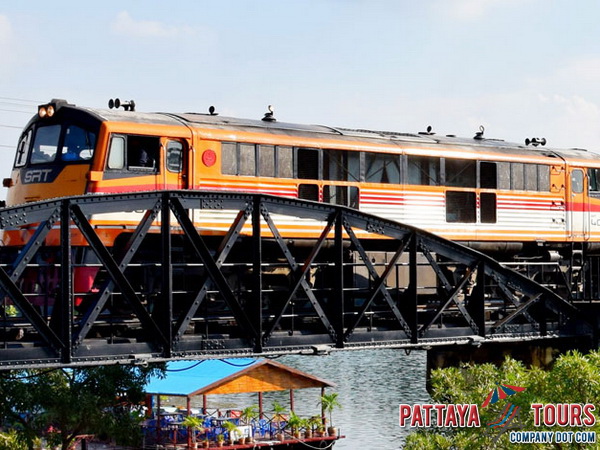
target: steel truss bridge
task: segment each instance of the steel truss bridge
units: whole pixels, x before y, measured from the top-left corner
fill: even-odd
[[[384,347],[412,348],[438,345],[561,338],[591,334],[593,329],[582,320],[579,310],[552,290],[480,253],[427,232],[340,206],[262,195],[172,191],[64,198],[0,210],[1,230],[26,230],[31,236],[24,248],[3,247],[0,287],[3,291],[0,321],[0,369],[145,362],[165,360],[325,352],[334,349],[358,349]],[[122,246],[106,248],[91,217],[136,211],[137,225],[123,228]],[[290,239],[280,223],[309,223],[318,230],[312,239]],[[93,289],[77,293],[73,274],[82,269],[92,269],[99,273]],[[197,225],[218,211],[231,219],[220,233],[210,233]],[[55,274],[56,285],[38,291],[24,289],[32,274]],[[78,258],[74,238],[85,238],[88,258]],[[47,258],[49,232],[59,237],[53,258]]]

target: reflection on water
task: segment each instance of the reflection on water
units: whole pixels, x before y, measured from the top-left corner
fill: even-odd
[[[335,383],[342,408],[333,412],[333,422],[347,438],[336,442],[334,450],[355,449],[401,449],[408,429],[399,428],[398,405],[402,403],[422,403],[431,401],[425,387],[426,377],[426,351],[413,351],[409,356],[402,350],[366,350],[364,351],[345,351],[335,352],[327,356],[287,356],[277,359],[282,363]],[[315,406],[320,393],[310,390],[295,392],[295,408],[300,415],[314,414]]]

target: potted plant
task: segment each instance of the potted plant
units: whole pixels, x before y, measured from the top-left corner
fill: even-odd
[[[253,421],[258,418],[259,413],[256,405],[252,405],[243,409],[240,415],[240,418],[245,425],[251,426],[252,431],[251,436],[246,438],[246,443],[250,443],[254,440],[252,437],[254,433]]]
[[[277,402],[275,401],[272,406],[274,415],[272,421],[277,424],[277,431],[276,438],[281,441],[285,440],[284,439],[284,435],[283,431],[280,426],[282,421],[285,420],[284,411],[285,413],[285,408]]]
[[[219,434],[216,436],[217,446],[219,447],[223,447],[225,438],[223,434]]]
[[[209,448],[210,446],[210,442],[208,438],[204,438],[206,439],[203,439],[202,444],[203,448]]]
[[[300,427],[301,427],[303,423],[303,419],[300,418],[294,411],[290,411],[290,416],[288,420],[287,424],[290,428],[290,431],[294,438],[299,439],[300,437]]]
[[[332,418],[332,414],[333,410],[337,407],[341,408],[341,404],[337,400],[339,393],[331,393],[329,394],[324,394],[321,398],[321,404],[324,412],[329,413],[329,426],[327,430],[329,436],[333,436],[337,435],[337,430],[333,425]]]
[[[318,416],[313,416],[307,419],[306,420],[306,436],[307,438],[311,438],[314,432],[320,427],[322,427],[322,421],[320,417]]]
[[[192,442],[192,447],[197,449],[196,435],[198,431],[200,434],[204,433],[204,429],[202,426],[203,422],[200,418],[193,416],[186,416],[180,425],[187,427],[190,434],[191,432]]]
[[[235,423],[234,423],[230,421],[224,421],[222,427],[228,432],[230,444],[233,445],[234,442],[236,438],[236,435],[241,437],[241,433],[240,430]]]

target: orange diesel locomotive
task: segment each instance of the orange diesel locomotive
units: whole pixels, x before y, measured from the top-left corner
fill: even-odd
[[[133,102],[109,102],[110,109],[78,107],[63,100],[52,100],[27,124],[20,139],[11,177],[3,181],[8,190],[7,205],[11,206],[63,196],[175,189],[261,193],[343,205],[424,229],[505,258],[560,261],[570,271],[573,281],[600,246],[600,156],[579,149],[559,150],[546,148],[544,140],[534,139],[521,145],[484,137],[483,129],[470,139],[438,135],[428,131],[415,134],[350,129],[278,122],[270,110],[260,121],[218,116],[212,107],[207,114],[146,113],[135,111]],[[128,231],[128,212],[93,218],[93,223],[105,245],[111,247]],[[296,220],[279,226],[287,239],[315,238],[315,230],[309,221]],[[196,222],[205,235],[224,233],[227,211],[216,211]],[[23,233],[6,230],[3,243],[7,246],[23,246]]]

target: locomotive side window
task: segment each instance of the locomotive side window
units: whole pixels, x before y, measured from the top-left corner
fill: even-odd
[[[174,173],[178,173],[182,171],[183,154],[183,144],[178,141],[168,141],[167,145],[166,156],[166,165],[168,171]]]
[[[158,168],[160,143],[158,137],[128,136],[126,144],[127,145],[126,156],[127,168],[131,171],[158,172]]]
[[[497,209],[496,204],[496,193],[480,193],[480,205],[481,223],[496,223],[497,219],[496,212]]]
[[[323,150],[323,179],[335,181],[359,181],[360,177],[360,156],[358,152],[352,152],[337,150]]]
[[[511,186],[511,163],[505,162],[497,162],[497,171],[498,175],[497,180],[498,184],[497,189],[504,189],[508,190]]]
[[[472,188],[476,187],[476,161],[470,160],[446,159],[445,163],[446,186]]]
[[[589,186],[589,190],[595,192],[599,192],[600,190],[600,169],[596,168],[588,168]]]
[[[27,133],[22,136],[19,142],[18,147],[15,163],[15,167],[21,167],[25,166],[29,152],[30,148],[30,143],[32,132],[30,129]]]
[[[524,190],[524,164],[520,163],[511,163],[511,189],[516,190]]]
[[[319,201],[319,186],[311,184],[300,184],[298,188],[298,198],[301,199],[316,201]]]
[[[258,151],[259,149],[259,153],[258,176],[275,177],[275,147],[271,145],[260,145]]]
[[[576,169],[578,170],[573,170],[571,174],[571,188],[574,193],[582,193],[584,189],[584,175],[582,170]]]
[[[55,160],[57,154],[61,129],[61,125],[52,125],[40,127],[36,131],[31,158],[31,164],[44,164]]]
[[[130,172],[130,176],[143,175],[149,172],[153,173],[157,173],[159,168],[159,160],[160,142],[158,137],[133,136],[113,135],[111,141],[107,164],[107,168],[115,170],[126,170]]]
[[[390,154],[378,153],[365,153],[365,181],[375,183],[387,183],[400,184],[400,171],[399,156]]]
[[[538,183],[538,190],[542,192],[546,192],[550,191],[550,166],[546,165],[537,165]]]
[[[297,177],[301,179],[311,179],[318,180],[320,171],[319,168],[319,150],[315,149],[301,148],[297,148]]]
[[[238,159],[237,154],[237,146],[235,143],[231,143],[223,142],[221,148],[221,170],[223,174],[234,175],[238,175],[237,168],[237,163]]]
[[[538,190],[537,175],[537,165],[531,164],[524,164],[524,182],[525,190],[536,191]]]
[[[424,157],[412,155],[408,155],[407,159],[408,171],[408,184],[419,185],[440,186],[440,158],[430,157]]]
[[[327,203],[338,205],[347,206],[354,208],[358,208],[359,200],[359,191],[357,187],[353,186],[343,186],[327,185],[323,187],[323,201]]]
[[[446,221],[449,223],[476,223],[476,192],[451,191],[446,191]]]
[[[498,179],[497,168],[496,163],[492,162],[480,162],[480,187],[486,189],[498,189]]]
[[[283,178],[294,178],[293,165],[293,147],[277,147],[277,176]]]
[[[122,136],[112,136],[111,142],[108,161],[107,166],[110,169],[125,169],[125,138]]]
[[[239,175],[248,176],[256,176],[256,150],[254,144],[239,144]]]

